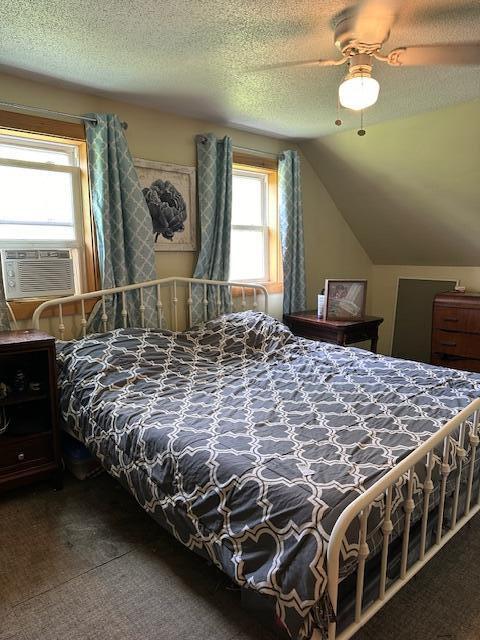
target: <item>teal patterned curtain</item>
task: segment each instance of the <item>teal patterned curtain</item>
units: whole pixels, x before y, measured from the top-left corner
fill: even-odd
[[[197,155],[198,197],[201,240],[200,250],[194,274],[195,278],[219,280],[229,280],[232,199],[232,179],[233,161],[232,142],[228,136],[218,141],[213,134],[197,136]],[[219,309],[217,308],[216,291],[209,287],[208,294],[209,302],[207,312],[208,319],[229,310],[231,299],[227,289],[222,292]],[[203,287],[195,286],[193,290],[192,316],[194,324],[204,321]]]
[[[155,258],[151,218],[143,195],[128,147],[122,124],[115,114],[88,114],[97,124],[86,122],[86,129],[92,209],[95,222],[102,288],[109,288],[156,279]],[[129,326],[140,326],[139,299],[136,291],[127,295]],[[155,298],[153,290],[147,289],[144,296],[146,326],[155,326]],[[109,329],[122,326],[120,300],[113,299],[108,302]],[[99,312],[92,314],[91,330],[100,329]]]
[[[2,275],[1,268],[0,271],[0,330],[10,330],[10,324],[8,310],[6,304],[4,290]]]
[[[280,156],[278,168],[279,190],[279,218],[284,280],[283,309],[284,315],[306,309],[306,297],[303,218],[301,191],[300,159],[297,151],[287,150]]]

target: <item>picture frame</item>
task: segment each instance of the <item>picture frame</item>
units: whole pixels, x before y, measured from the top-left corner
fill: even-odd
[[[324,319],[331,321],[357,321],[362,320],[365,316],[367,285],[367,280],[361,279],[327,279],[325,282],[325,298]]]
[[[188,251],[192,252],[197,250],[196,171],[195,167],[172,164],[138,158],[134,158],[133,162],[152,218],[152,237],[156,251]]]

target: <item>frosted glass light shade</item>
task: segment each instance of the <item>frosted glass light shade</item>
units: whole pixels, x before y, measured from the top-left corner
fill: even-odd
[[[364,109],[376,103],[379,93],[379,84],[377,80],[368,76],[354,76],[343,81],[339,87],[339,101],[342,106],[354,110],[359,110]]]

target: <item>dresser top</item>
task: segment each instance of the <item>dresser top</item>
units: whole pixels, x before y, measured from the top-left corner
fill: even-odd
[[[0,346],[9,345],[17,345],[38,342],[55,341],[54,337],[42,331],[32,330],[18,330],[14,331],[0,331]]]
[[[480,292],[458,292],[454,291],[452,292],[440,293],[435,296],[435,303],[443,306],[456,307],[473,308],[480,309]]]

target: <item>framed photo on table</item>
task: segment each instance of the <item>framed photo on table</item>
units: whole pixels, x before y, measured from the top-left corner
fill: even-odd
[[[363,319],[365,315],[366,302],[367,280],[357,280],[327,279],[325,286],[325,297],[324,320],[333,320],[354,321]]]

